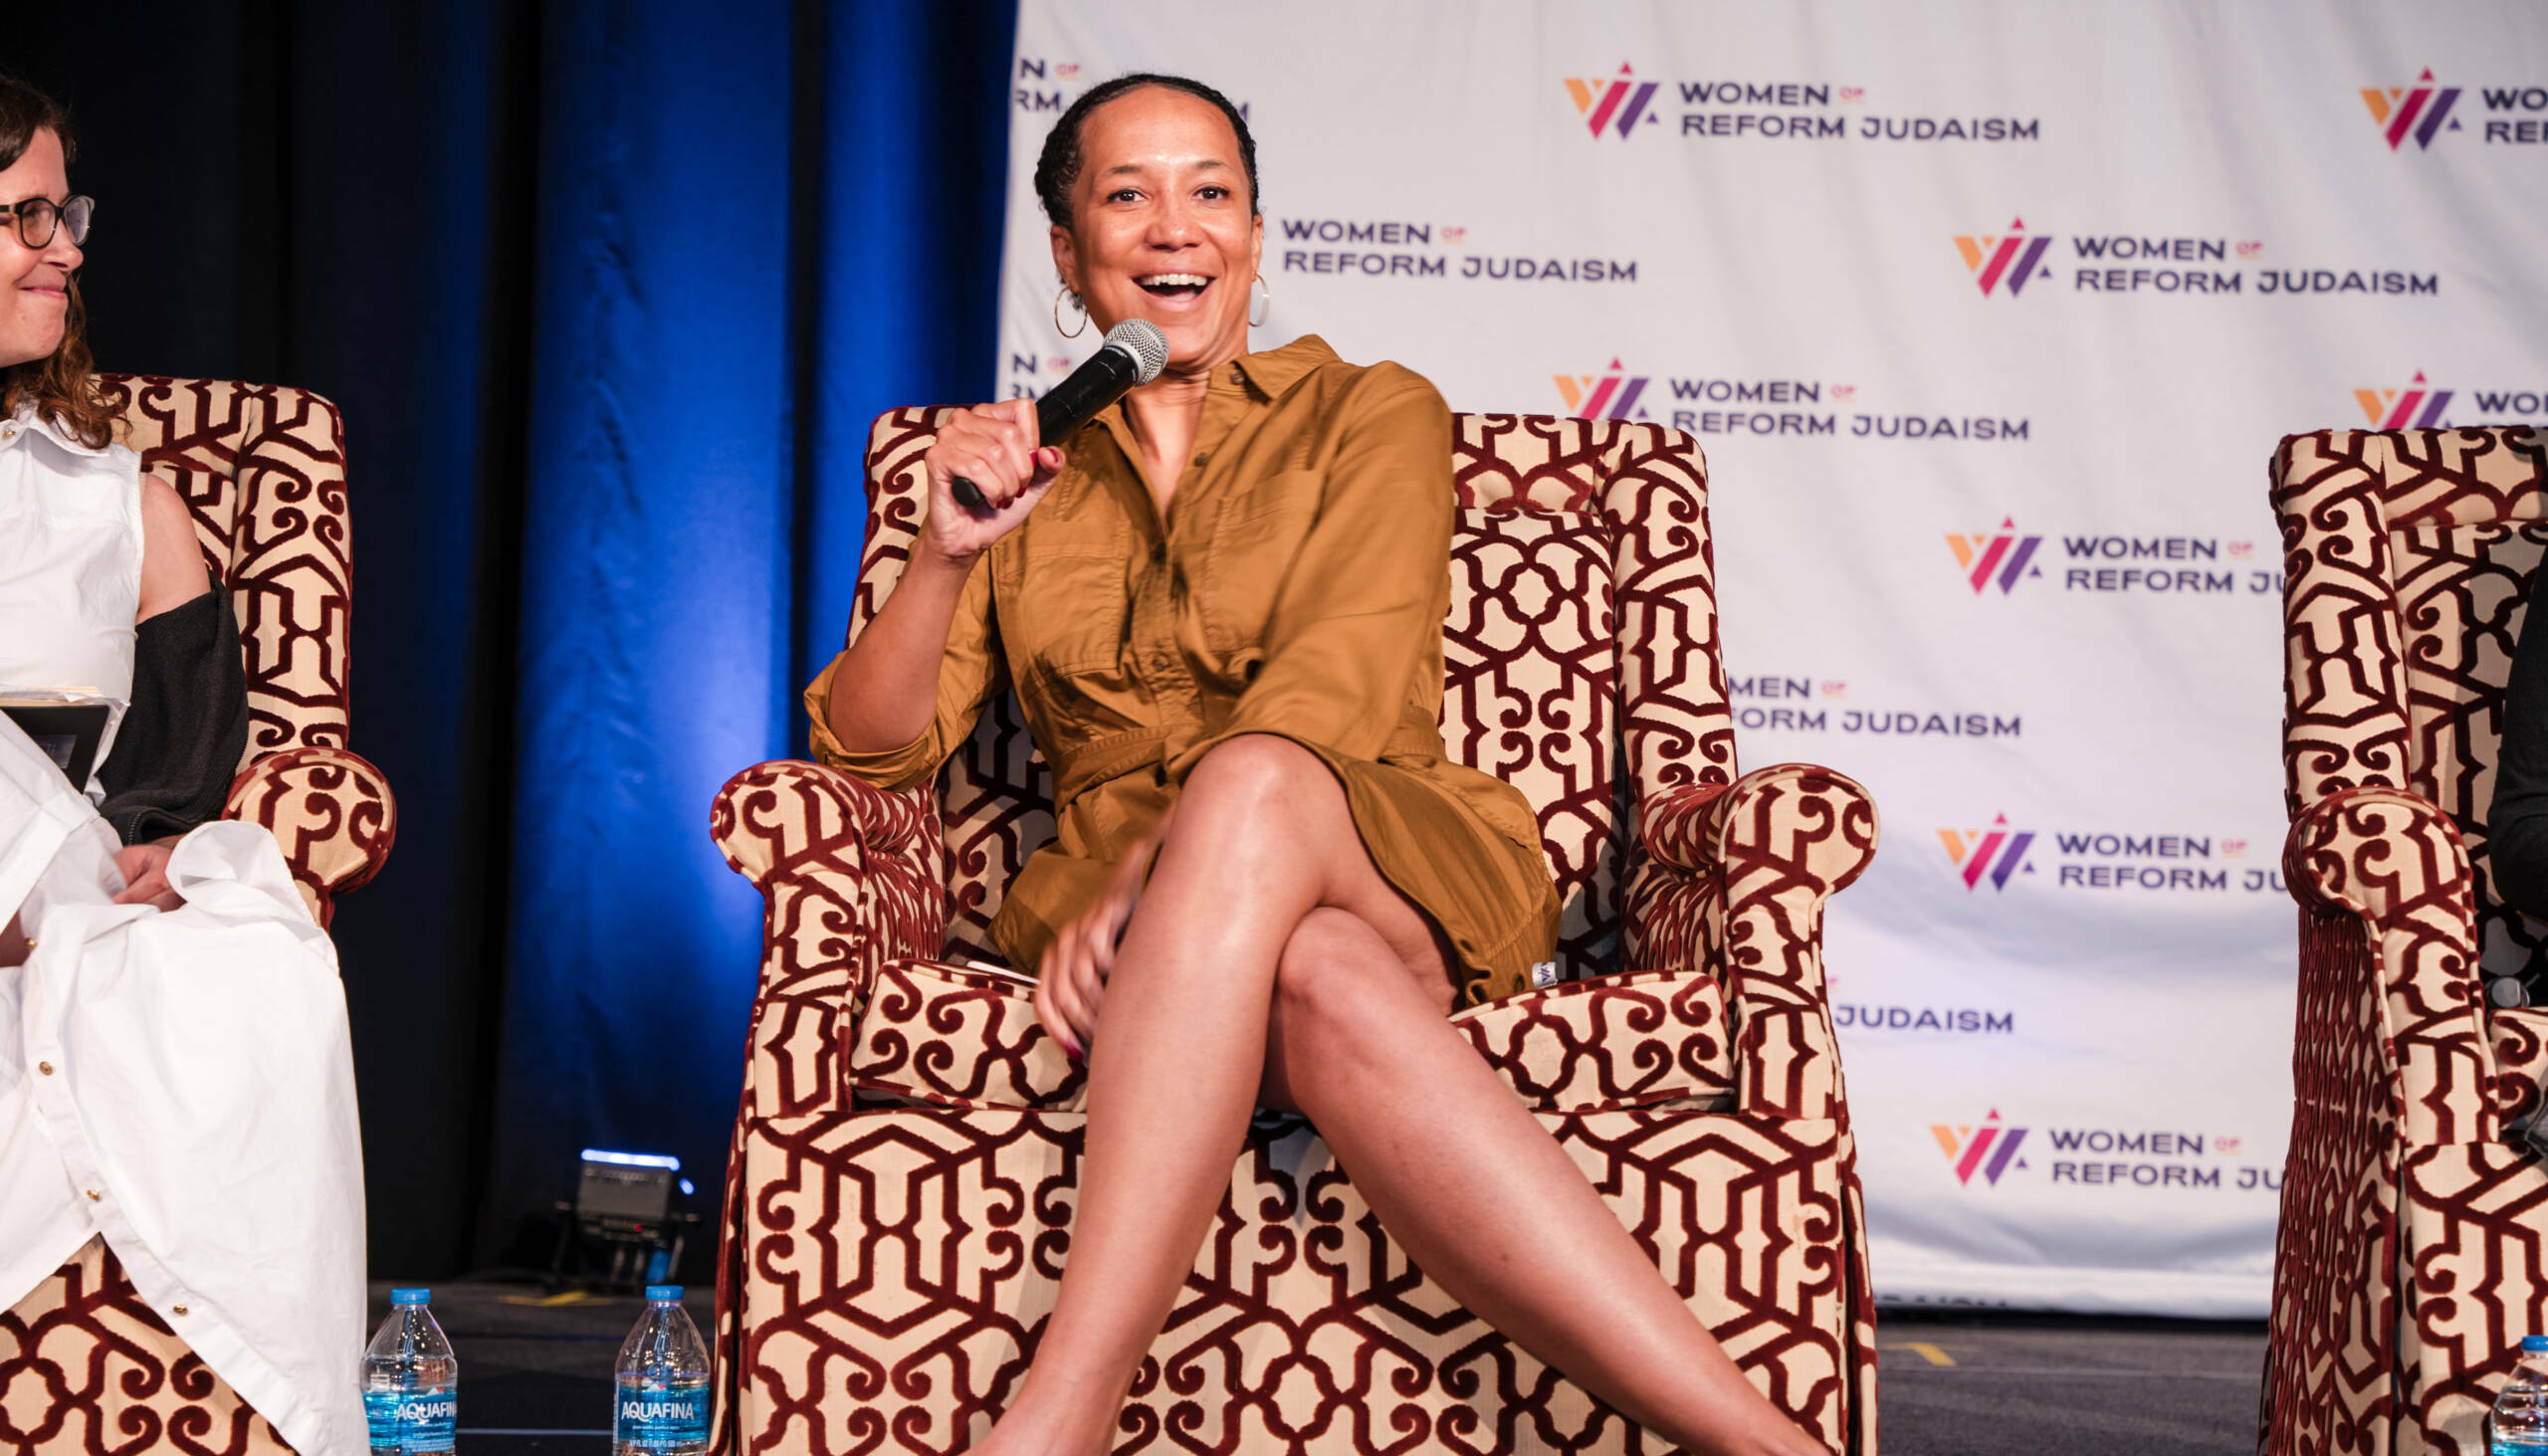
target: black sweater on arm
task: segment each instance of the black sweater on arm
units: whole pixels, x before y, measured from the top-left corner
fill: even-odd
[[[137,624],[131,701],[98,778],[107,795],[100,811],[126,845],[180,834],[220,816],[246,747],[248,727],[241,645],[227,597],[216,577],[212,590]]]

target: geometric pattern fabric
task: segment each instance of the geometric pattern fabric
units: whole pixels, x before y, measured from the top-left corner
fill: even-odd
[[[313,392],[279,386],[110,374],[99,380],[123,419],[118,441],[141,454],[143,469],[172,485],[189,507],[205,556],[228,592],[244,652],[250,729],[225,816],[262,823],[273,831],[298,882],[323,924],[332,917],[332,896],[357,887],[375,875],[395,842],[396,806],[380,770],[349,750],[350,549],[341,421],[333,404]]]
[[[2548,439],[2530,427],[2377,432],[2332,431],[2286,438],[2273,461],[2273,495],[2285,555],[2287,881],[2301,908],[2294,1117],[2281,1209],[2259,1445],[2269,1453],[2480,1451],[2480,1424],[2525,1335],[2548,1332],[2548,1167],[2519,1132],[2540,1112],[2548,988],[2542,930],[2494,896],[2486,837],[2510,664],[2548,536]]]
[[[1454,1023],[1568,1151],[1755,1384],[1837,1451],[1875,1450],[1873,1319],[1852,1138],[1820,961],[1820,908],[1873,857],[1877,821],[1863,789],[1829,770],[1790,764],[1738,776],[1716,622],[1704,461],[1687,435],[1628,422],[1460,414],[1442,725],[1448,755],[1517,785],[1534,806],[1562,896],[1561,983],[1462,1010]],[[934,785],[894,794],[815,764],[779,760],[738,773],[714,803],[712,835],[766,900],[764,951],[727,1191],[719,1273],[716,1444],[719,1451],[958,1452],[989,1427],[1031,1357],[1069,1246],[1083,1112],[1078,1071],[1034,1021],[1030,981],[997,964],[983,932],[1023,859],[1052,835],[1048,778],[1011,700],[994,702]],[[1125,1405],[1118,1450],[1170,1452],[1655,1451],[1658,1444],[1448,1300],[1394,1245],[1310,1127],[1264,1114],[1244,1144],[1214,1227]],[[861,630],[899,574],[921,519],[920,464],[945,410],[883,415],[870,437],[868,534],[851,632]]]
[[[177,1451],[193,1456],[270,1456],[293,1449],[180,1340],[139,1294],[103,1240],[93,1238],[71,1261],[0,1317],[0,1452],[8,1456],[127,1456],[128,1452]]]

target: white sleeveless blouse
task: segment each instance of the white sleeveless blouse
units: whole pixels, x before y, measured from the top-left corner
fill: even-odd
[[[51,419],[38,419],[31,404],[0,424],[0,688],[91,691],[128,703],[131,693],[142,544],[139,457],[121,445],[94,448],[78,442]],[[103,763],[120,721],[118,713],[97,754]]]

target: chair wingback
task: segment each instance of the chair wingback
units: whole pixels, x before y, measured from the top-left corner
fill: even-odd
[[[2288,437],[2274,457],[2273,493],[2285,557],[2286,704],[2284,755],[2288,808],[2295,816],[2330,792],[2373,785],[2404,789],[2430,800],[2456,823],[2476,872],[2477,926],[2487,975],[2518,977],[2535,997],[2548,992],[2542,930],[2502,906],[2493,893],[2486,837],[2507,678],[2548,533],[2548,432],[2513,427],[2374,432],[2332,431]]]
[[[173,485],[190,508],[206,556],[229,591],[244,649],[251,728],[242,766],[285,748],[347,745],[350,568],[341,422],[332,402],[303,389],[228,381],[108,374],[99,380],[124,422],[119,441],[141,454],[143,468]]]
[[[1648,424],[1531,416],[1455,415],[1454,479],[1459,501],[1445,629],[1444,736],[1448,755],[1516,785],[1533,804],[1562,894],[1561,972],[1571,977],[1615,970],[1624,891],[1637,868],[1634,805],[1671,785],[1732,782],[1735,772],[1732,721],[1717,637],[1704,459],[1689,436]],[[935,798],[950,852],[950,953],[992,957],[985,929],[1024,857],[1053,836],[1049,780],[1012,697],[987,709],[973,736],[943,770]],[[861,630],[907,561],[927,498],[919,465],[945,412],[907,408],[877,420],[868,455],[869,523],[850,632]]]
[[[1733,728],[1717,633],[1705,463],[1692,438],[1654,425],[1560,416],[1455,415],[1454,478],[1461,510],[1453,537],[1450,602],[1446,616],[1443,729],[1448,755],[1516,786],[1532,802],[1561,895],[1560,973],[1571,979],[1616,971],[1624,893],[1640,864],[1634,809],[1668,786],[1731,782],[1735,775]]]

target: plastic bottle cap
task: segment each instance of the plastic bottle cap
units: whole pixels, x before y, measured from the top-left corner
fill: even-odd
[[[2521,1343],[2521,1351],[2525,1353],[2548,1352],[2548,1336],[2526,1336]]]
[[[648,1285],[645,1290],[645,1298],[650,1302],[681,1301],[684,1292],[683,1287],[678,1285]],[[2543,1343],[2544,1347],[2548,1347],[2548,1343]]]
[[[396,1288],[391,1291],[391,1303],[393,1307],[420,1307],[429,1304],[430,1290],[426,1288]]]

